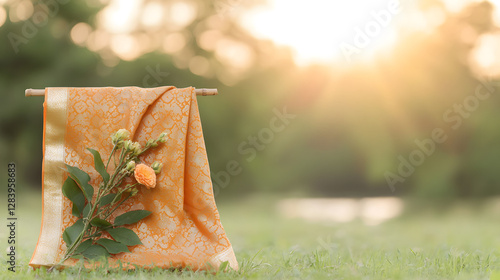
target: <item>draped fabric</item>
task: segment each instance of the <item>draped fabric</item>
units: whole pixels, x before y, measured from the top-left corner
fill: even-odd
[[[148,89],[133,87],[107,88],[47,88],[45,93],[44,116],[43,203],[41,230],[38,242],[30,264],[34,267],[55,265],[63,256],[66,248],[62,238],[63,230],[77,220],[71,213],[71,202],[62,195],[61,187],[68,175],[64,168],[64,164],[76,166],[88,173],[92,179],[90,183],[96,188],[102,180],[93,167],[93,157],[86,148],[97,149],[101,154],[103,159],[107,159],[112,150],[111,135],[122,127],[131,132],[131,139],[145,145],[147,140],[157,138],[161,132],[168,131],[168,140],[158,147],[147,152],[139,159],[148,166],[156,160],[164,165],[158,177],[156,188],[140,188],[138,194],[124,203],[113,215],[117,216],[129,210],[150,210],[152,214],[134,225],[129,226],[139,237],[144,245],[130,247],[130,253],[120,253],[109,258],[112,265],[118,261],[144,267],[189,267],[193,269],[218,268],[221,263],[227,261],[234,270],[238,266],[233,250],[221,224],[213,194],[209,168],[194,88],[161,87]],[[73,265],[76,260],[67,260],[64,265]]]

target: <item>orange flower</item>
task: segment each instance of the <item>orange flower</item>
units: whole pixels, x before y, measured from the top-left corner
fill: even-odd
[[[135,166],[134,176],[138,183],[139,183],[145,186],[149,189],[155,187],[156,183],[156,175],[153,169],[150,167],[144,164],[139,164]]]

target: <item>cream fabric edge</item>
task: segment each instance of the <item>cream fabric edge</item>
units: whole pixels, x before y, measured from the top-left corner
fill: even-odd
[[[39,266],[52,266],[58,262],[62,221],[62,187],[65,170],[64,165],[64,150],[66,129],[68,96],[69,88],[49,88],[46,90],[45,103],[46,108],[44,140],[43,179],[43,208],[41,230],[36,249],[30,262],[30,265]]]
[[[214,267],[218,269],[223,262],[228,261],[229,265],[233,270],[237,270],[239,269],[237,260],[232,247],[231,245],[230,247],[213,257],[212,257],[208,263],[213,267]]]

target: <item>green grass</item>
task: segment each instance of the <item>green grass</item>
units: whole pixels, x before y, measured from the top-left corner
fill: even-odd
[[[491,279],[500,279],[500,229],[498,225],[500,210],[493,204],[460,203],[454,207],[439,210],[426,207],[396,219],[377,226],[367,226],[359,221],[342,224],[324,224],[310,223],[300,220],[284,220],[277,215],[273,199],[256,197],[233,202],[220,203],[219,207],[223,224],[235,250],[241,268],[238,272],[234,271],[214,274],[201,272],[164,270],[108,271],[101,269],[79,272],[75,269],[68,269],[61,272],[48,273],[42,270],[31,271],[27,265],[37,241],[40,222],[40,200],[38,196],[18,194],[18,212],[19,226],[17,235],[18,243],[18,265],[16,273],[9,273],[5,264],[6,253],[2,253],[0,279],[155,279],[159,278],[178,279],[401,279]],[[7,247],[5,225],[0,232],[0,243]],[[6,221],[4,212],[1,221]]]

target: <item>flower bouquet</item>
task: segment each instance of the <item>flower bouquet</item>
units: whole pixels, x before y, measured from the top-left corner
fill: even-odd
[[[78,167],[67,165],[68,177],[62,187],[63,195],[72,202],[72,214],[79,219],[63,231],[63,238],[67,249],[59,263],[53,266],[49,270],[59,267],[69,258],[90,260],[109,257],[111,255],[126,252],[130,252],[128,247],[143,244],[136,233],[124,226],[133,224],[150,215],[151,211],[143,210],[135,210],[126,212],[111,220],[112,214],[126,201],[138,193],[137,187],[141,185],[147,188],[154,188],[156,184],[156,177],[163,165],[155,161],[150,167],[140,162],[139,157],[147,151],[166,141],[167,133],[161,133],[157,139],[147,141],[143,148],[139,143],[129,140],[130,132],[124,129],[120,129],[112,135],[111,140],[113,147],[105,165],[99,152],[93,149],[86,148],[93,156],[95,170],[103,177],[94,194],[94,187],[89,183],[91,179],[89,175]],[[114,164],[114,170],[110,175],[108,171],[111,160]],[[129,177],[134,177],[136,181],[129,183],[125,180]]]

